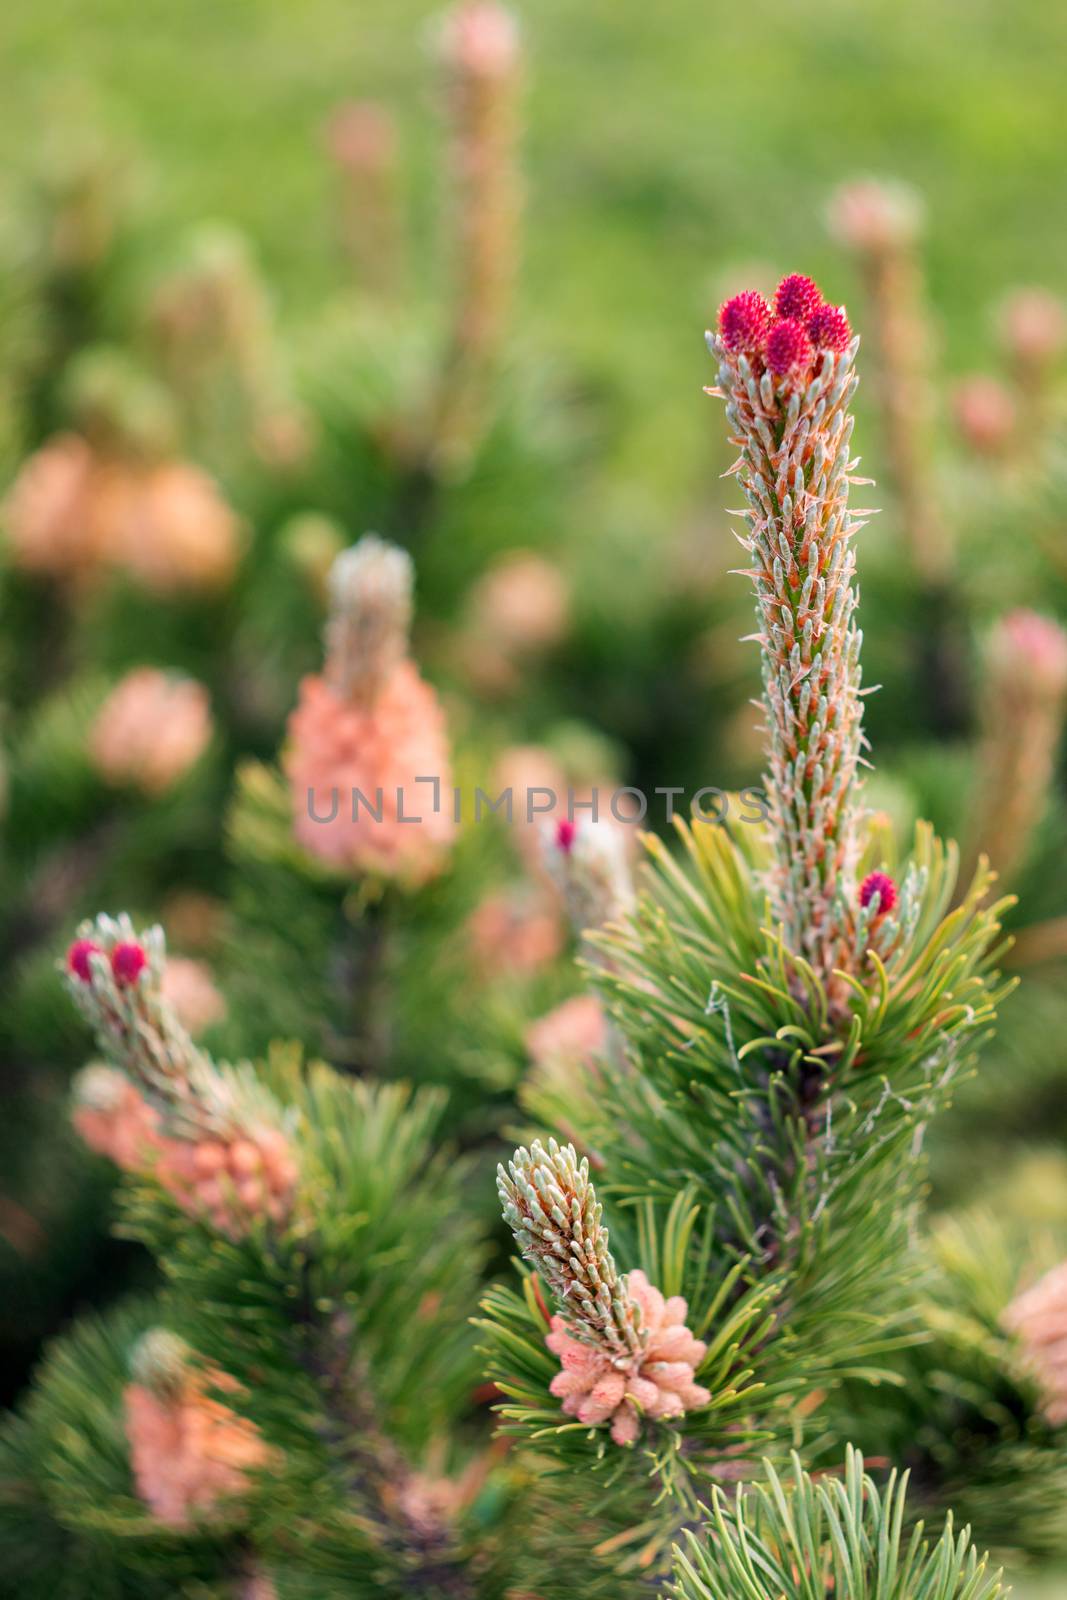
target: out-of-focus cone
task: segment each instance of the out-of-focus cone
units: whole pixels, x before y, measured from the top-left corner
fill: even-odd
[[[1067,1264],[1061,1264],[1050,1271],[1035,1285],[1014,1300],[1004,1315],[1004,1324],[1018,1339],[1026,1363],[1036,1378],[1042,1391],[1044,1413],[1050,1425],[1061,1426],[1067,1422]]]
[[[1005,884],[1010,885],[1027,856],[1034,831],[1046,808],[1067,701],[1067,634],[1056,621],[1021,608],[1006,615],[995,627],[987,645],[982,701],[985,726],[978,764],[967,855],[959,882],[965,889],[980,854],[985,853]]]
[[[361,289],[382,300],[396,300],[406,279],[398,165],[398,134],[395,120],[386,107],[371,101],[356,101],[339,105],[329,119],[326,132],[327,146],[341,180],[341,229],[345,247]]]
[[[254,1424],[238,1415],[211,1391],[240,1395],[238,1382],[217,1368],[195,1365],[184,1342],[163,1328],[147,1332],[133,1354],[132,1365],[134,1380],[124,1391],[126,1431],[137,1492],[160,1522],[181,1529],[224,1513],[226,1502],[247,1493],[253,1471],[267,1467],[274,1456]]]
[[[943,585],[952,569],[954,554],[952,534],[941,511],[932,460],[932,429],[935,406],[929,370],[931,338],[917,247],[922,230],[923,210],[918,194],[902,183],[863,179],[841,185],[830,201],[829,218],[832,234],[856,256],[867,286],[878,369],[877,378],[887,457],[915,570],[931,587]]]
[[[133,670],[122,679],[103,704],[89,731],[89,749],[94,765],[107,782],[117,786],[131,786],[155,797],[173,787],[198,761],[210,742],[213,726],[207,689],[192,679],[148,667]]]
[[[334,562],[330,582],[332,598],[325,673],[304,679],[298,705],[290,717],[284,764],[292,792],[295,836],[310,853],[334,867],[420,883],[441,869],[454,835],[450,755],[444,717],[435,693],[408,655],[413,576],[409,557],[370,534]]]
[[[955,422],[961,436],[974,454],[989,459],[1004,459],[1011,451],[1018,425],[1018,408],[1011,390],[994,377],[978,374],[963,380],[956,385],[952,399]]]
[[[1025,287],[1014,291],[1003,301],[999,315],[1000,339],[1015,379],[1020,407],[1019,449],[1024,458],[1038,455],[1047,441],[1055,407],[1057,369],[1067,345],[1067,311],[1062,300],[1041,287]]]
[[[438,46],[445,74],[448,107],[451,192],[449,218],[453,247],[454,302],[449,346],[440,382],[433,425],[433,451],[442,464],[462,462],[476,445],[489,413],[489,394],[510,314],[518,253],[520,189],[516,160],[517,113],[521,55],[518,25],[512,13],[494,0],[461,0],[442,20]]]

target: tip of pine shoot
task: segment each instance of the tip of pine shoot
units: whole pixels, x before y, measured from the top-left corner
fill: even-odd
[[[775,293],[773,309],[758,291],[746,290],[725,301],[719,311],[718,325],[719,351],[723,348],[743,365],[746,360],[755,365],[757,378],[762,364],[777,378],[792,372],[800,373],[810,367],[820,351],[842,357],[852,346],[852,332],[844,308],[825,303],[818,285],[808,276],[794,273],[783,278]],[[715,338],[707,335],[712,354],[718,353]]]

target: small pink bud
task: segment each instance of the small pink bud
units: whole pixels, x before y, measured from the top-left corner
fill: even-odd
[[[326,136],[330,154],[340,165],[357,171],[387,167],[396,158],[396,126],[388,110],[374,101],[342,103],[332,114],[327,125]]]
[[[849,322],[843,309],[826,304],[818,308],[808,322],[808,332],[813,344],[817,350],[828,350],[838,355],[847,349],[852,337]]]
[[[517,21],[508,10],[491,0],[464,0],[445,20],[442,41],[443,53],[446,61],[475,76],[498,76],[514,69],[519,57],[520,37]]]
[[[775,312],[778,318],[790,319],[805,323],[816,314],[822,303],[822,296],[818,287],[812,279],[803,275],[794,273],[785,277],[778,286],[775,296]]]
[[[747,290],[724,302],[719,312],[719,330],[724,343],[729,350],[755,354],[762,348],[771,319],[770,308],[762,295],[755,290]]]
[[[1004,304],[1001,314],[1002,337],[1011,355],[1025,364],[1043,364],[1054,360],[1061,352],[1067,339],[1067,315],[1062,302],[1052,293],[1040,288],[1023,288],[1012,293]]]
[[[563,852],[569,854],[573,846],[577,833],[577,824],[572,820],[562,819],[557,823],[556,836],[556,846]]]
[[[107,697],[89,728],[89,753],[94,766],[106,783],[118,787],[130,786],[154,798],[171,789],[200,761],[211,740],[214,727],[207,688],[190,678],[153,667],[140,667],[126,674]],[[199,523],[190,517],[190,527],[199,527]]]
[[[785,318],[775,323],[768,334],[765,354],[768,367],[776,376],[783,376],[793,369],[810,365],[813,354],[812,342],[801,323],[791,318]]]
[[[914,242],[922,228],[923,210],[919,196],[906,185],[869,179],[848,182],[838,189],[831,200],[829,219],[832,233],[849,248],[871,255],[901,250]]]
[[[860,905],[867,909],[876,893],[879,897],[878,916],[884,916],[895,908],[898,897],[896,884],[891,876],[881,871],[873,871],[864,879],[859,892]]]
[[[94,953],[100,953],[100,946],[90,939],[78,939],[71,944],[67,957],[68,970],[81,981],[88,984],[92,981],[90,958]]]
[[[1018,423],[1017,406],[1012,392],[996,378],[983,375],[974,375],[963,380],[957,385],[953,398],[953,408],[957,425],[969,446],[981,455],[994,456],[1004,453],[1010,448]]]
[[[142,946],[135,942],[124,942],[116,945],[111,954],[112,971],[117,982],[123,985],[134,985],[147,964],[147,956]]]
[[[994,631],[991,643],[991,654],[1001,683],[1025,690],[1030,697],[1035,693],[1059,699],[1067,692],[1067,634],[1061,625],[1053,619],[1025,608],[1017,608],[1000,619]]]

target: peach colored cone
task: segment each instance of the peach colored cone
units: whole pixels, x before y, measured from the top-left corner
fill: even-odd
[[[75,1085],[74,1126],[89,1147],[110,1159],[123,1170],[152,1176],[188,1214],[205,1221],[229,1237],[240,1238],[260,1221],[283,1223],[290,1215],[299,1173],[289,1140],[281,1130],[264,1128],[225,1138],[178,1139],[161,1132],[161,1118],[133,1083],[115,1069],[93,1064],[81,1074]]]
[[[63,434],[44,445],[26,460],[13,484],[3,506],[2,521],[15,565],[30,571],[71,579],[83,577],[100,563],[106,552],[101,528],[91,512],[94,471],[93,453],[85,441],[73,434]]]
[[[424,881],[440,870],[454,835],[450,761],[444,717],[435,693],[408,658],[395,666],[370,706],[347,701],[321,676],[309,676],[301,685],[299,703],[290,718],[284,765],[291,789],[296,837],[309,852],[334,868],[380,874],[410,882]],[[421,777],[439,779],[439,808],[435,811],[433,786],[415,781]],[[353,814],[353,791],[361,793],[357,816]]]
[[[259,1129],[227,1138],[194,1140],[162,1139],[151,1171],[182,1208],[232,1238],[244,1237],[253,1226],[266,1221],[282,1225],[290,1215],[299,1173],[287,1136],[277,1129]]]
[[[666,1300],[640,1269],[632,1271],[625,1280],[632,1298],[640,1308],[645,1342],[629,1359],[574,1338],[562,1316],[554,1316],[545,1343],[561,1360],[561,1370],[551,1382],[551,1393],[562,1400],[562,1411],[593,1427],[610,1422],[612,1439],[619,1445],[633,1445],[639,1437],[644,1422],[680,1418],[688,1411],[710,1403],[711,1393],[695,1381],[695,1372],[706,1353],[706,1345],[692,1336],[685,1324],[687,1301],[676,1296]]]
[[[520,889],[490,894],[485,897],[468,919],[467,931],[473,963],[481,976],[528,975],[551,963],[563,949],[563,932],[560,919],[548,898],[536,891]]]
[[[242,1496],[250,1487],[250,1472],[267,1467],[274,1456],[255,1426],[208,1393],[208,1388],[233,1393],[240,1388],[229,1375],[212,1368],[207,1374],[191,1370],[178,1392],[161,1397],[138,1382],[128,1385],[124,1393],[126,1431],[136,1491],[158,1520],[174,1528],[185,1528],[225,1511],[225,1502]]]
[[[238,522],[211,479],[199,469],[181,462],[151,463],[101,454],[77,434],[62,434],[45,444],[25,463],[5,502],[3,520],[16,564],[31,570],[77,580],[107,566],[124,568],[142,585],[161,594],[218,588],[232,577],[238,554]]]
[[[564,1002],[529,1027],[526,1037],[527,1048],[535,1067],[547,1068],[571,1065],[592,1066],[607,1047],[607,1024],[600,1001],[593,994],[577,995]]]
[[[158,1114],[150,1107],[133,1084],[118,1071],[101,1064],[94,1064],[84,1070],[75,1082],[75,1107],[71,1116],[74,1126],[89,1148],[111,1160],[123,1170],[143,1169],[160,1146]]]
[[[145,666],[128,673],[108,696],[92,724],[89,735],[89,753],[99,773],[109,784],[134,787],[157,797],[177,783],[200,759],[212,737],[213,726],[207,689],[194,680]]]
[[[239,552],[238,523],[234,513],[221,497],[213,480],[198,468],[178,461],[132,470],[124,493],[114,507],[114,558],[147,588],[164,595],[187,590],[213,590],[223,587],[232,578]]]

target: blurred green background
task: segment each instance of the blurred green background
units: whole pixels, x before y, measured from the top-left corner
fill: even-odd
[[[839,299],[851,289],[821,221],[827,191],[844,176],[869,170],[912,180],[929,201],[927,261],[952,366],[975,364],[992,343],[987,306],[1013,280],[1063,283],[1067,258],[1063,181],[1063,64],[1067,51],[1067,8],[1038,0],[925,0],[726,5],[672,0],[653,8],[602,0],[539,0],[520,9],[529,51],[527,158],[530,192],[522,316],[527,335],[611,378],[625,399],[625,418],[606,477],[615,497],[649,496],[665,510],[685,495],[712,423],[695,399],[708,374],[699,334],[729,282],[748,263],[810,271]],[[44,137],[90,119],[144,154],[151,205],[178,223],[216,215],[248,228],[290,319],[310,311],[328,287],[331,247],[330,173],[321,155],[323,117],[342,98],[372,96],[398,105],[416,181],[417,223],[428,240],[434,226],[433,158],[437,124],[426,114],[428,36],[437,7],[432,0],[221,0],[69,2],[6,6],[0,25],[5,84],[0,124],[0,164],[10,177]]]

